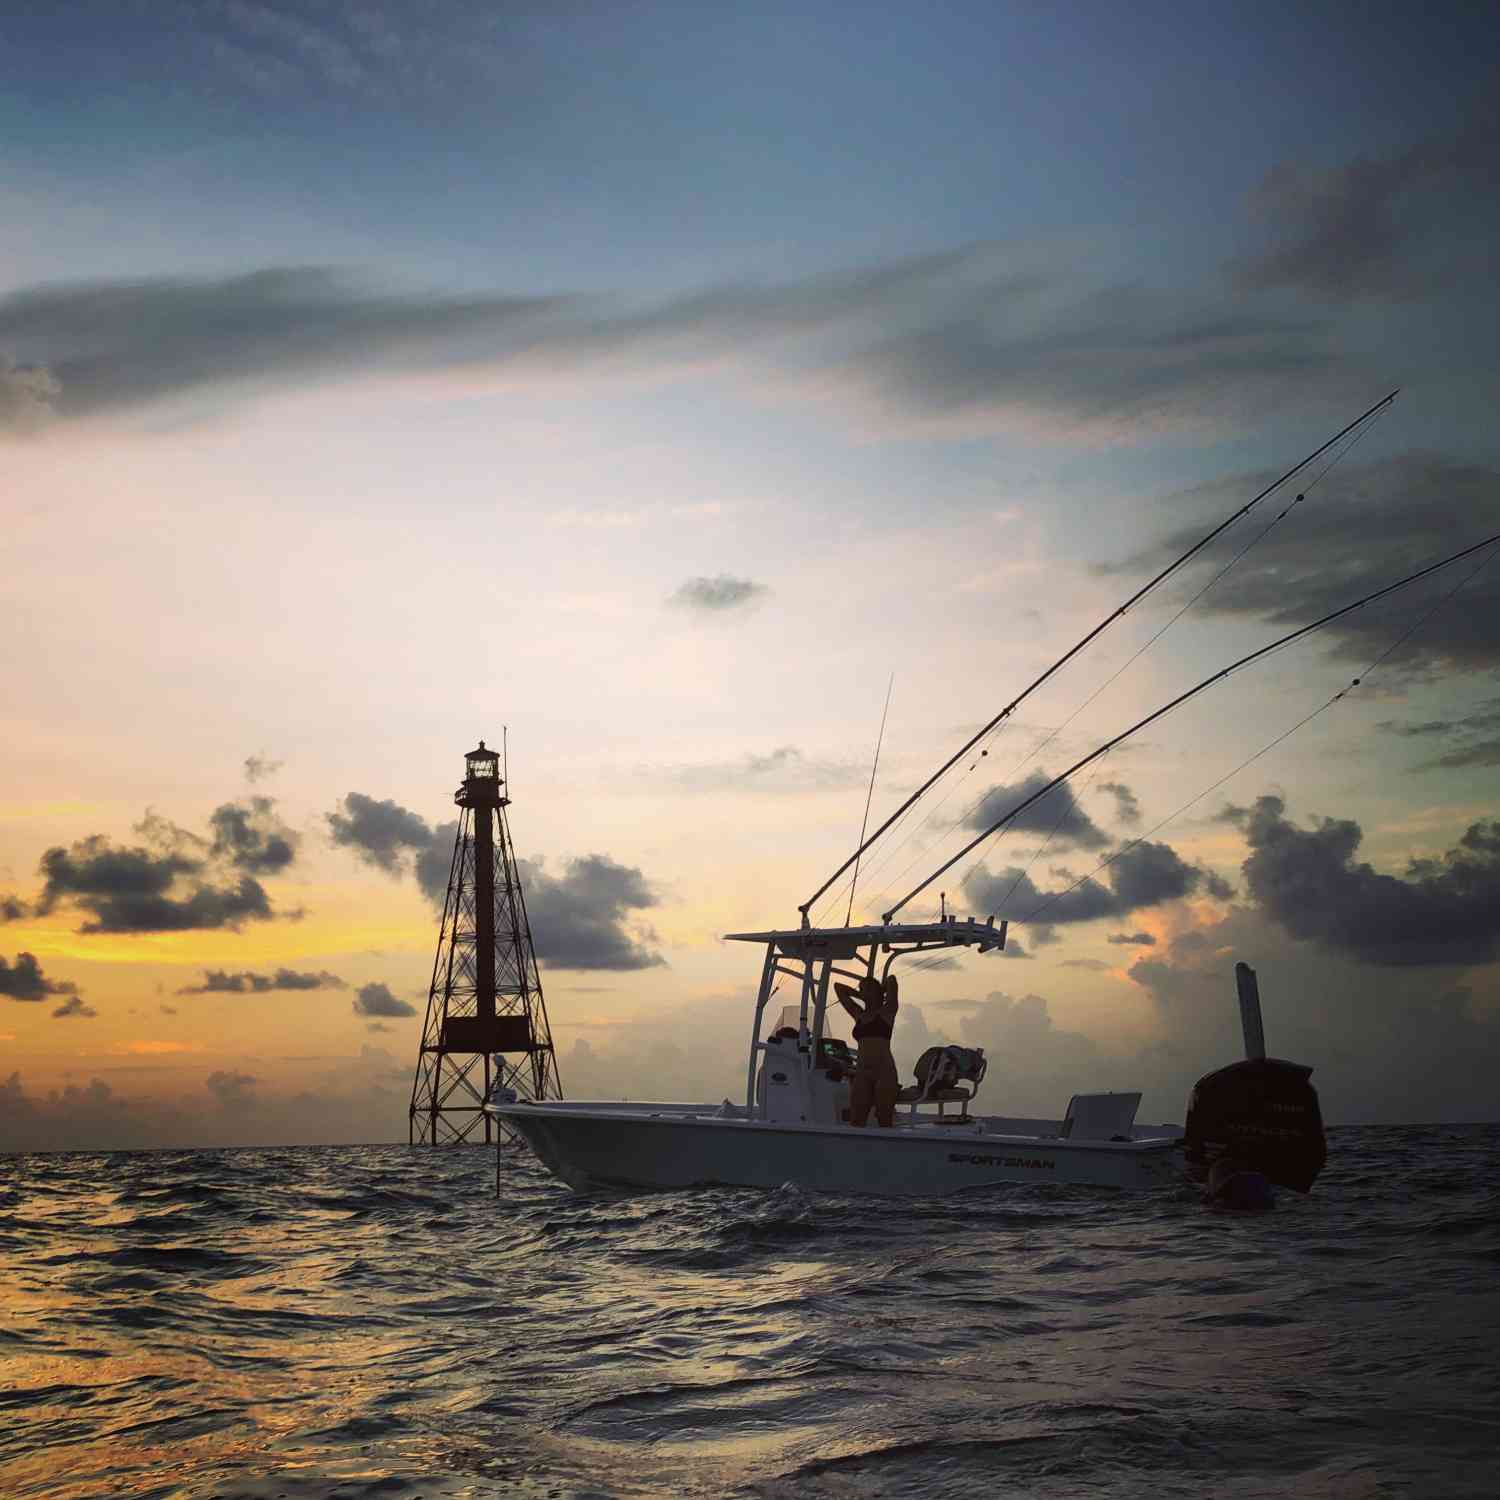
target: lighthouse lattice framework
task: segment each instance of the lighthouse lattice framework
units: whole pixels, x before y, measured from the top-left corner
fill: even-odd
[[[481,742],[465,756],[465,778],[454,799],[460,811],[410,1108],[411,1144],[491,1143],[497,1125],[481,1108],[494,1087],[511,1088],[522,1099],[561,1099],[561,1089],[525,901],[508,826],[499,754]]]

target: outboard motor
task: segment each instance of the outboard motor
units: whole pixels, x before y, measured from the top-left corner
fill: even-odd
[[[1317,1093],[1309,1081],[1311,1067],[1266,1056],[1255,973],[1247,964],[1237,963],[1236,972],[1247,1057],[1203,1076],[1192,1090],[1185,1125],[1185,1148],[1189,1166],[1206,1173],[1214,1162],[1233,1163],[1246,1172],[1258,1173],[1271,1183],[1306,1193],[1326,1163],[1326,1142]]]

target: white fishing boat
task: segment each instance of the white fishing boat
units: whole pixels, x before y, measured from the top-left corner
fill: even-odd
[[[901,1196],[944,1195],[1000,1183],[1057,1183],[1126,1188],[1153,1187],[1178,1175],[1180,1128],[1135,1126],[1140,1093],[1076,1094],[1058,1120],[978,1115],[972,1108],[986,1069],[980,1049],[933,1049],[917,1081],[899,1093],[893,1126],[849,1124],[853,1052],[830,1032],[829,992],[837,975],[854,982],[879,970],[882,978],[901,960],[946,949],[1000,950],[1006,941],[1006,925],[950,918],[933,922],[729,934],[731,940],[762,944],[766,951],[754,1007],[744,1101],[701,1104],[491,1101],[487,1110],[521,1135],[550,1169],[575,1188],[610,1185],[673,1189],[715,1184],[772,1188],[789,1181],[816,1190]],[[766,1022],[772,995],[788,979],[800,998]]]
[[[727,935],[766,950],[754,1004],[744,1102],[681,1104],[535,1101],[492,1095],[484,1110],[530,1143],[544,1163],[575,1188],[604,1183],[664,1189],[715,1183],[773,1188],[788,1181],[821,1190],[906,1196],[954,1193],[1001,1183],[1052,1183],[1143,1189],[1171,1181],[1185,1167],[1200,1176],[1238,1177],[1308,1191],[1325,1163],[1326,1144],[1310,1067],[1266,1056],[1254,972],[1236,965],[1247,1056],[1198,1080],[1182,1128],[1136,1124],[1141,1093],[1075,1093],[1057,1120],[979,1113],[975,1102],[987,1065],[978,1049],[933,1048],[916,1061],[913,1083],[899,1093],[896,1118],[874,1127],[850,1115],[854,1053],[830,1031],[829,992],[838,976],[853,987],[883,983],[896,963],[959,948],[983,954],[1004,949],[1008,923],[970,918],[905,921],[899,915],[941,876],[1090,764],[1216,683],[1316,630],[1477,553],[1500,545],[1492,535],[1282,635],[1206,678],[1092,750],[981,829],[870,924],[848,926],[861,857],[1029,696],[1142,598],[1273,492],[1392,402],[1393,392],[1232,514],[1129,597],[1017,695],[896,808],[801,906],[795,928]],[[844,927],[814,925],[811,908],[853,867]],[[799,998],[768,1023],[771,996],[789,980]]]

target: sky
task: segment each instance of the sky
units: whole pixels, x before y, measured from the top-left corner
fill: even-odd
[[[1291,629],[1500,531],[1497,81],[1482,7],[1317,4],[471,5],[203,2],[0,7],[0,480],[6,661],[0,791],[0,1149],[402,1140],[439,919],[429,870],[447,860],[464,751],[507,736],[515,837],[567,1096],[717,1099],[740,1091],[759,958],[724,933],[782,925],[855,847],[887,688],[891,690],[871,805],[876,823],[1024,686],[1158,570],[1391,390],[1398,399],[1230,529],[1028,700],[865,858],[852,912],[875,916],[1027,793],[1190,685]],[[1257,967],[1271,1052],[1310,1064],[1332,1122],[1500,1119],[1500,566],[1486,550],[1222,682],[1097,762],[911,904],[1010,920],[1009,950],[910,975],[894,1044],[902,1071],[934,1040],[985,1046],[990,1109],[1056,1117],[1075,1090],[1142,1088],[1142,1119],[1179,1121],[1193,1079],[1239,1054],[1233,963]],[[847,886],[819,912],[844,921]]]

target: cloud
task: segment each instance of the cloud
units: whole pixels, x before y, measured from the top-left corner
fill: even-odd
[[[1100,784],[1099,791],[1113,795],[1116,800],[1116,816],[1119,823],[1128,827],[1137,826],[1141,820],[1141,811],[1139,801],[1134,792],[1125,784],[1118,781]]]
[[[1486,705],[1463,717],[1406,723],[1394,720],[1378,721],[1377,728],[1403,738],[1423,739],[1441,737],[1453,741],[1452,747],[1434,758],[1420,763],[1415,770],[1456,769],[1478,766],[1500,765],[1500,736],[1490,731],[1500,730],[1500,699],[1491,699]]]
[[[54,403],[61,390],[60,384],[50,371],[43,367],[19,367],[0,354],[0,434],[23,435],[37,431],[55,415]]]
[[[76,986],[68,982],[51,981],[42,973],[38,960],[29,952],[20,952],[12,965],[0,954],[0,995],[24,1002],[40,1002],[50,995],[76,995]]]
[[[222,1110],[243,1110],[251,1103],[258,1080],[255,1076],[234,1070],[219,1070],[210,1074],[205,1081],[205,1085]]]
[[[1094,972],[1109,972],[1114,966],[1107,961],[1090,958],[1076,958],[1062,961],[1060,966],[1066,968],[1074,968]]]
[[[1114,945],[1142,946],[1149,947],[1154,945],[1156,940],[1152,934],[1143,930],[1131,933],[1117,933],[1108,935],[1106,939],[1107,943]]]
[[[1419,769],[1459,769],[1471,767],[1484,767],[1500,765],[1500,736],[1486,740],[1477,741],[1459,747],[1423,764]]]
[[[254,784],[270,778],[284,767],[285,762],[258,755],[251,755],[244,760],[244,771],[247,781]]]
[[[902,415],[971,431],[1014,426],[1033,436],[1131,442],[1150,432],[1241,426],[1283,405],[1292,389],[1326,400],[1350,378],[1347,357],[1335,353],[1326,327],[1304,320],[1270,317],[1244,307],[1228,311],[1218,304],[1130,285],[1040,298],[1032,286],[1007,286],[1002,281],[911,328],[849,355],[838,374],[888,415]]]
[[[864,784],[869,772],[855,764],[811,759],[795,745],[784,745],[761,754],[749,753],[734,760],[674,766],[660,772],[676,786],[691,791],[728,789],[785,793],[843,789]]]
[[[322,989],[342,989],[347,987],[344,980],[327,971],[301,972],[279,967],[273,974],[262,974],[249,971],[231,972],[223,970],[206,970],[201,984],[179,988],[178,994],[228,993],[233,994],[260,994],[276,991],[302,991]]]
[[[369,1017],[410,1017],[416,1014],[416,1007],[397,998],[385,984],[377,982],[361,986],[352,1005],[355,1015]]]
[[[238,928],[246,922],[270,920],[275,916],[267,891],[249,874],[226,884],[215,884],[203,878],[206,862],[176,853],[156,853],[142,846],[116,847],[103,835],[94,835],[66,849],[57,846],[44,852],[40,867],[46,882],[37,908],[40,913],[50,912],[60,901],[69,900],[93,917],[78,930],[85,933],[123,933]]]
[[[1404,877],[1381,873],[1354,858],[1363,837],[1359,824],[1349,819],[1322,818],[1310,829],[1300,829],[1286,818],[1283,799],[1268,794],[1257,799],[1245,829],[1250,853],[1243,866],[1248,893],[1262,910],[1293,936],[1314,942],[1374,965],[1400,966],[1485,964],[1500,956],[1500,820],[1472,823],[1457,845],[1436,859],[1410,859]]]
[[[1034,992],[1018,998],[1001,991],[992,991],[982,1000],[956,1007],[958,1038],[964,1045],[984,1047],[988,1066],[983,1092],[1008,1114],[1034,1113],[1043,1118],[1062,1118],[1070,1095],[1100,1086],[1098,1070],[1104,1056],[1098,1044],[1086,1035],[1055,1025],[1047,1000]]]
[[[422,817],[389,799],[378,801],[359,792],[347,794],[340,805],[342,810],[326,815],[334,844],[353,850],[364,861],[391,874],[401,873],[404,858],[410,851],[427,851],[433,842],[433,831]]]
[[[1077,801],[1069,783],[1064,782],[1034,803],[1007,825],[1008,831],[1042,834],[1052,849],[1100,849],[1111,843],[1108,837],[1092,820]],[[1036,793],[1053,778],[1043,770],[1038,770],[1016,785],[997,784],[991,787],[961,825],[977,831],[990,827],[1014,807]]]
[[[657,905],[659,900],[639,868],[624,866],[604,855],[593,854],[566,861],[562,876],[550,876],[540,861],[521,861],[521,875],[538,958],[553,969],[631,971],[662,965],[666,961],[654,949],[655,933],[632,922],[633,914]]]
[[[1433,139],[1383,157],[1361,157],[1334,168],[1318,169],[1288,162],[1269,172],[1252,197],[1252,209],[1264,227],[1266,242],[1260,252],[1231,263],[1231,273],[1238,286],[1250,290],[1287,288],[1328,299],[1400,300],[1429,294],[1453,283],[1454,269],[1453,241],[1489,239],[1482,217],[1500,181],[1500,134],[1495,117],[1482,117],[1455,135]],[[1444,187],[1450,191],[1446,200],[1437,196]]]
[[[294,860],[299,837],[278,820],[273,799],[258,797],[222,804],[210,816],[210,837],[201,836],[150,810],[134,828],[143,843],[117,847],[106,835],[92,835],[66,848],[59,846],[46,850],[39,865],[45,884],[35,910],[44,915],[66,900],[93,917],[78,930],[87,933],[119,933],[227,929],[238,930],[245,922],[272,920],[277,914],[257,876],[283,872]]]
[[[294,861],[299,837],[275,816],[273,799],[256,795],[245,802],[226,803],[215,809],[209,818],[213,834],[212,853],[236,867],[257,875],[278,873]]]
[[[158,1007],[161,1013],[170,1016],[174,1016],[178,1014],[177,1008],[166,1004],[162,1004]]]
[[[749,579],[735,577],[728,574],[720,574],[712,577],[692,577],[685,581],[668,600],[671,605],[706,614],[724,613],[745,607],[767,593],[767,586]]]
[[[275,382],[353,372],[361,366],[446,363],[473,353],[476,343],[494,353],[511,348],[555,302],[544,298],[420,298],[382,292],[327,269],[303,267],[276,267],[223,278],[161,278],[39,286],[0,297],[0,344],[48,366],[56,388],[50,401],[62,415],[91,413],[233,382]]]
[[[1285,629],[1308,622],[1455,550],[1500,530],[1500,471],[1489,465],[1461,463],[1433,453],[1407,453],[1361,465],[1341,464],[1331,470],[1285,522],[1271,530],[1195,607],[1218,615],[1251,617]],[[1324,634],[1337,644],[1338,654],[1363,665],[1389,647],[1407,627],[1417,627],[1414,637],[1383,668],[1430,674],[1457,669],[1484,670],[1500,665],[1500,559],[1485,567],[1448,606],[1432,609],[1489,554],[1483,554],[1327,627]],[[1155,570],[1202,536],[1199,517],[1222,516],[1275,476],[1244,474],[1178,495],[1173,506],[1195,517],[1121,567],[1133,571]],[[1233,529],[1220,547],[1208,549],[1186,568],[1189,589],[1208,580],[1249,536]]]
[[[634,914],[658,904],[658,898],[641,871],[597,853],[567,860],[560,875],[550,875],[541,859],[517,861],[538,960],[553,969],[631,971],[665,963],[655,948],[655,934],[635,920]],[[351,792],[328,820],[335,844],[352,849],[359,857],[392,875],[411,873],[428,899],[440,907],[445,898],[458,824],[450,823],[432,828],[418,815],[389,800],[381,801]]]
[[[101,1077],[41,1093],[24,1089],[19,1072],[0,1078],[0,1140],[8,1150],[82,1150],[386,1141],[406,1141],[410,1070],[382,1049],[365,1043],[352,1055],[327,1058],[324,1070],[303,1085],[275,1092],[242,1063],[218,1070],[216,1082],[208,1086],[201,1073],[154,1066],[146,1076],[134,1062],[125,1069],[127,1078],[150,1077],[151,1094],[121,1094]],[[202,1087],[228,1108],[203,1109]],[[191,1092],[180,1098],[174,1089],[191,1079]]]
[[[52,1011],[53,1018],[68,1018],[72,1017],[87,1018],[96,1018],[97,1012],[91,1007],[84,1003],[78,995],[74,994],[61,1005]]]
[[[1207,923],[1180,931],[1157,952],[1137,959],[1128,972],[1153,1002],[1161,1039],[1140,1055],[1133,1086],[1169,1084],[1166,1096],[1179,1098],[1194,1076],[1242,1054],[1233,966],[1239,958],[1257,969],[1269,1053],[1313,1066],[1325,1116],[1332,1123],[1493,1120],[1497,1115],[1494,1079],[1500,1071],[1500,968],[1471,970],[1460,983],[1441,979],[1429,968],[1375,966],[1318,941],[1300,941],[1263,910],[1238,904]]]
[[[0,895],[0,923],[22,920],[30,915],[30,908],[18,898],[12,894]]]
[[[187,393],[363,376],[375,371],[469,368],[668,379],[727,362],[799,397],[833,395],[860,421],[1021,428],[1033,436],[1135,440],[1154,428],[1240,427],[1288,404],[1341,397],[1352,371],[1323,322],[1255,312],[1136,286],[1098,287],[1005,246],[980,244],[784,283],[708,287],[642,307],[618,297],[417,294],[395,291],[329,268],[282,266],[219,279],[177,277],[35,286],[0,297],[0,345],[49,370],[47,403],[63,415],[86,416]]]
[[[1004,915],[1019,923],[1029,923],[1033,942],[1050,941],[1048,930],[1054,925],[1128,916],[1132,912],[1199,894],[1226,901],[1232,892],[1220,876],[1201,866],[1187,864],[1168,844],[1143,841],[1125,847],[1106,868],[1107,885],[1091,876],[1074,886],[1053,894],[1038,889],[1024,868],[1013,866],[993,874],[983,863],[970,871],[961,884],[974,910]]]

